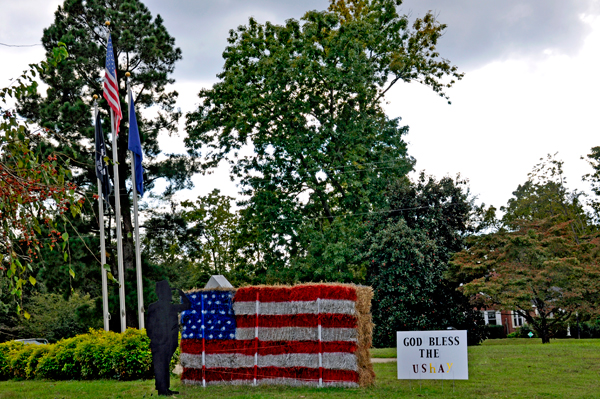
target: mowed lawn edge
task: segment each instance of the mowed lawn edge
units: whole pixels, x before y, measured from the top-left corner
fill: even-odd
[[[600,340],[553,340],[550,344],[542,345],[540,340],[517,339],[489,340],[478,346],[469,348],[469,381],[396,380],[396,363],[385,363],[373,364],[377,377],[375,386],[361,389],[268,387],[228,386],[202,387],[182,385],[176,376],[172,381],[172,388],[181,391],[177,397],[188,398],[387,398],[435,397],[446,398],[598,398],[600,394]],[[0,381],[0,398],[147,398],[156,396],[153,380],[120,382],[111,380],[89,381],[49,381],[45,380],[19,381]],[[373,356],[395,357],[395,348],[375,349]]]

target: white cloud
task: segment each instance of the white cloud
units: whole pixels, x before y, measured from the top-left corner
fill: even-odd
[[[585,163],[578,158],[598,143],[600,137],[597,118],[600,102],[597,96],[600,86],[597,70],[600,44],[600,21],[591,7],[600,4],[599,0],[533,0],[527,3],[528,9],[521,9],[523,2],[515,0],[500,3],[459,0],[452,2],[437,0],[406,0],[402,12],[414,11],[415,17],[430,9],[438,12],[440,21],[448,24],[448,33],[440,40],[440,53],[467,72],[466,78],[449,91],[454,105],[449,106],[427,88],[414,84],[401,84],[390,93],[387,109],[391,116],[402,116],[404,123],[410,126],[409,153],[417,158],[417,168],[439,176],[460,173],[471,180],[471,188],[483,201],[499,206],[504,204],[518,184],[523,183],[534,164],[548,153],[559,151],[572,187],[581,186],[580,176],[587,171]],[[144,2],[153,14],[163,14],[167,28],[182,48],[184,58],[176,68],[177,83],[173,87],[180,92],[179,106],[186,112],[194,109],[198,101],[197,94],[200,89],[211,85],[222,64],[220,56],[226,44],[227,31],[254,15],[262,22],[270,19],[280,24],[288,17],[300,17],[304,9],[327,8],[327,0],[314,0],[304,3],[263,0],[217,2],[177,0],[173,2],[150,0]],[[5,4],[0,19],[0,44],[39,44],[43,29],[52,23],[59,0],[22,0]],[[5,86],[31,63],[40,61],[45,53],[42,47],[18,48],[0,46],[0,86]],[[182,194],[194,198],[217,187],[229,195],[235,195],[237,189],[227,176],[227,167],[214,175],[193,177],[197,189]],[[179,138],[162,137],[160,143],[166,152],[183,152],[182,133]]]
[[[586,162],[579,160],[580,156],[587,154],[592,146],[600,145],[597,114],[600,107],[600,100],[597,95],[600,89],[597,67],[600,57],[597,51],[600,44],[600,18],[583,18],[592,30],[576,56],[548,55],[540,59],[535,55],[504,61],[493,62],[466,74],[465,78],[450,90],[452,105],[448,105],[427,88],[413,84],[404,84],[393,90],[389,97],[390,103],[387,108],[391,116],[403,116],[403,122],[410,126],[409,141],[409,153],[417,158],[417,167],[438,176],[458,174],[470,179],[472,190],[482,201],[499,206],[504,205],[516,187],[527,179],[527,175],[540,158],[549,153],[559,152],[559,157],[565,161],[565,168],[570,188],[584,187],[580,180],[582,175],[588,172]]]

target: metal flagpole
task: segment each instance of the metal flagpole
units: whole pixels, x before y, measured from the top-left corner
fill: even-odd
[[[117,243],[119,290],[120,315],[121,327],[121,332],[126,331],[125,295],[125,284],[123,260],[122,245],[121,217],[120,204],[120,187],[118,167],[118,161],[117,140],[114,123],[114,113],[111,108],[111,120],[112,142],[114,179],[115,195],[115,221],[117,229]]]
[[[126,331],[125,285],[125,281],[123,261],[122,241],[120,199],[120,186],[118,169],[118,165],[117,137],[115,123],[115,110],[110,106],[112,143],[114,179],[115,201],[115,221],[117,229],[117,245],[118,267],[120,315],[121,332]],[[116,85],[115,89],[117,98],[115,98],[118,103],[118,83],[116,73],[116,61],[115,63],[114,79]],[[107,33],[107,43],[109,42],[110,34],[110,30]],[[109,20],[104,24],[108,27],[110,24]]]
[[[107,270],[103,267],[106,263],[105,233],[104,228],[104,198],[102,190],[102,182],[97,178],[98,192],[99,224],[100,232],[101,254],[101,277],[102,281],[103,315],[103,322],[105,331],[109,331],[109,323],[110,317],[108,305],[107,273]],[[94,121],[97,122],[98,109],[97,100],[98,96],[94,94]]]
[[[145,329],[144,314],[143,292],[142,271],[140,248],[138,213],[137,188],[136,180],[135,161],[133,151],[130,151],[131,169],[133,191],[134,222],[136,265],[137,293],[138,307],[139,329]],[[130,135],[131,133],[131,112],[132,94],[129,85],[129,79],[130,73],[126,71],[126,77],[128,97],[128,118],[130,129]]]

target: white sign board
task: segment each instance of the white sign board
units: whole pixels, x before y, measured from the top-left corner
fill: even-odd
[[[467,330],[444,330],[442,331],[423,331],[397,332],[397,357],[398,379],[468,379]]]

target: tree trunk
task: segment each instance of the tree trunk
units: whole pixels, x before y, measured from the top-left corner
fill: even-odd
[[[546,316],[543,316],[541,312],[540,313],[541,318],[540,323],[540,327],[538,333],[538,334],[542,340],[542,344],[549,343],[550,341],[550,336],[549,325],[548,325]]]

